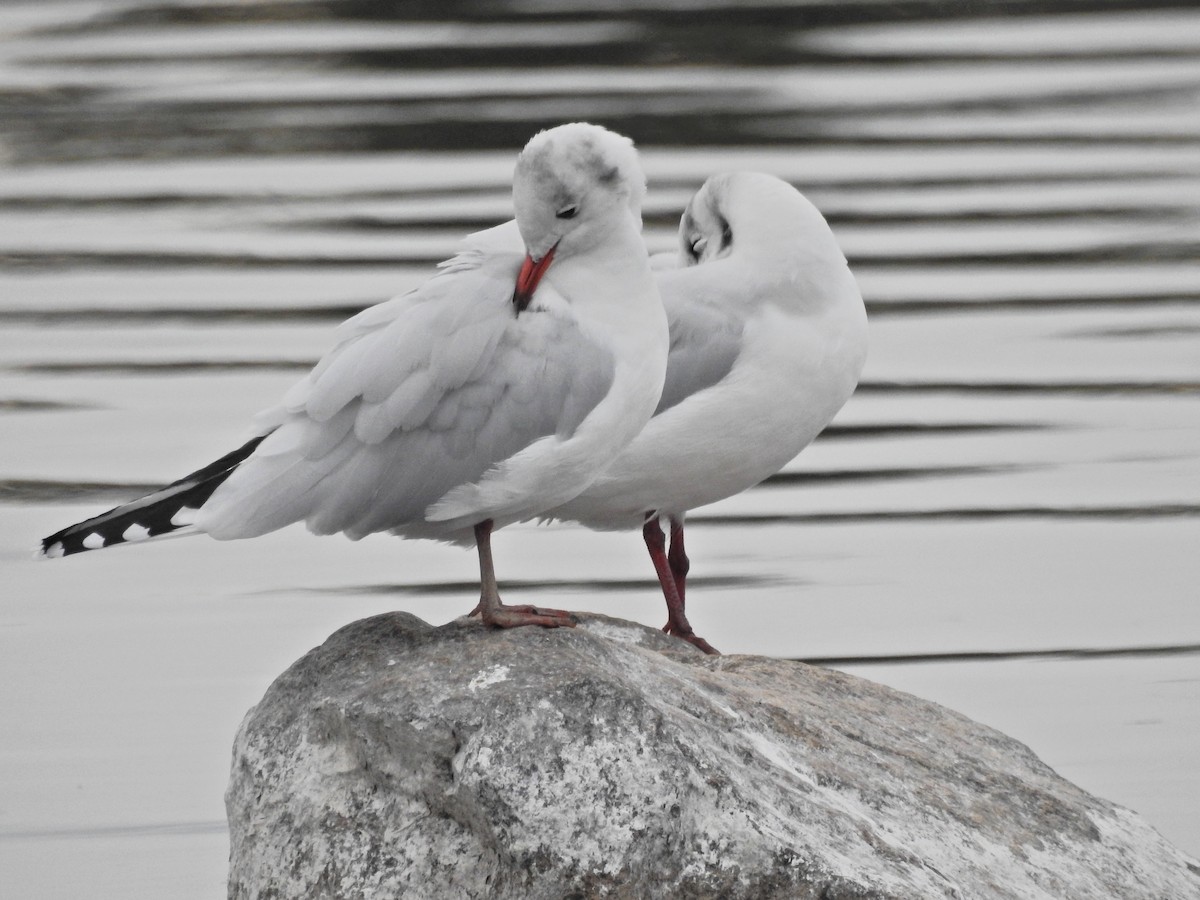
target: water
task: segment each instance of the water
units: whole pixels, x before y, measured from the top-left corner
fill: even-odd
[[[692,622],[722,649],[820,660],[947,704],[1024,740],[1065,777],[1141,813],[1183,848],[1200,853],[1200,603],[1200,13],[1184,4],[989,4],[895,3],[721,5],[653,0],[577,8],[565,2],[397,4],[306,2],[41,2],[0,8],[0,390],[0,871],[13,896],[220,897],[227,851],[221,797],[236,723],[278,672],[342,623],[396,607],[442,623],[471,605],[475,561],[465,552],[419,542],[315,540],[296,528],[251,542],[176,541],[34,566],[27,554],[37,537],[207,462],[239,443],[250,414],[273,401],[327,346],[332,325],[358,308],[413,286],[465,231],[506,219],[513,153],[535,129],[576,117],[600,121],[637,138],[649,172],[648,242],[667,249],[682,205],[707,174],[726,168],[766,169],[792,181],[825,210],[862,283],[872,320],[872,353],[859,391],[823,438],[763,487],[694,514]],[[496,554],[510,599],[525,597],[662,624],[663,611],[637,536],[517,526],[498,534]]]

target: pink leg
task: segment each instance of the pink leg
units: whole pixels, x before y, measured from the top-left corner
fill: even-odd
[[[714,655],[720,655],[706,640],[694,634],[685,614],[682,599],[676,585],[676,579],[670,562],[665,551],[665,536],[656,514],[646,519],[643,529],[643,536],[662,589],[667,606],[669,619],[664,631],[687,641],[707,653]]]
[[[474,527],[480,566],[481,588],[481,601],[469,615],[480,614],[484,623],[492,627],[509,628],[531,625],[546,627],[574,627],[575,621],[572,615],[566,611],[528,606],[509,606],[501,602],[495,576],[490,544],[490,539],[493,523],[489,518]]]
[[[690,569],[690,562],[685,552],[684,543],[684,528],[683,519],[672,516],[669,520],[670,524],[670,547],[668,559],[679,599],[681,609],[685,608],[686,599],[685,594],[687,575]]]
[[[662,589],[668,610],[668,622],[662,629],[665,633],[674,634],[679,615],[683,613],[683,607],[665,550],[665,537],[657,515],[650,514],[646,519],[643,528],[643,537]]]

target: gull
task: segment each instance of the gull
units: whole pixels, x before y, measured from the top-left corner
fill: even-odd
[[[338,327],[333,348],[275,407],[258,416],[254,437],[237,450],[156,492],[44,538],[39,555],[57,557],[186,530],[223,540],[254,537],[302,520],[315,534],[343,533],[354,540],[376,531],[477,546],[482,592],[475,611],[491,627],[574,625],[569,612],[501,603],[491,553],[491,532],[506,524],[530,519],[580,493],[646,424],[660,399],[665,373],[669,331],[640,232],[645,179],[632,141],[598,126],[573,122],[534,135],[517,159],[513,188],[515,223],[523,248],[499,248],[483,234],[468,238],[459,253],[416,290],[362,311]]]
[[[769,174],[736,171],[711,177],[689,203],[680,221],[680,253],[655,275],[671,328],[668,370],[662,396],[651,421],[586,490],[541,518],[575,521],[598,530],[641,528],[669,610],[665,630],[711,653],[714,649],[694,632],[685,615],[685,583],[690,564],[684,546],[685,513],[746,490],[778,471],[820,433],[853,393],[867,356],[867,319],[860,291],[827,223],[817,208],[789,184]],[[661,522],[665,518],[672,536],[669,553]]]

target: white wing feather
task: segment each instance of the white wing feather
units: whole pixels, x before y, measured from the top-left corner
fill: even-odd
[[[567,438],[608,392],[616,373],[611,350],[583,335],[567,303],[516,314],[510,301],[521,254],[494,250],[500,241],[511,249],[512,237],[502,226],[484,233],[419,289],[364,311],[339,327],[334,348],[286,395],[282,405],[262,414],[258,424],[275,429],[213,496],[200,512],[197,525],[217,538],[248,537],[303,519],[317,533],[345,532],[355,538],[381,529],[430,536],[425,511],[452,489],[471,484],[537,440],[551,436]]]

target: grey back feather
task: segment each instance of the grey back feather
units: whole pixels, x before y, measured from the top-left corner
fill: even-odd
[[[669,409],[694,394],[718,383],[732,370],[740,351],[744,316],[718,302],[719,294],[708,294],[703,288],[703,277],[698,275],[698,266],[670,271],[660,271],[657,277],[670,328],[670,344],[668,366],[665,384],[655,415]]]

